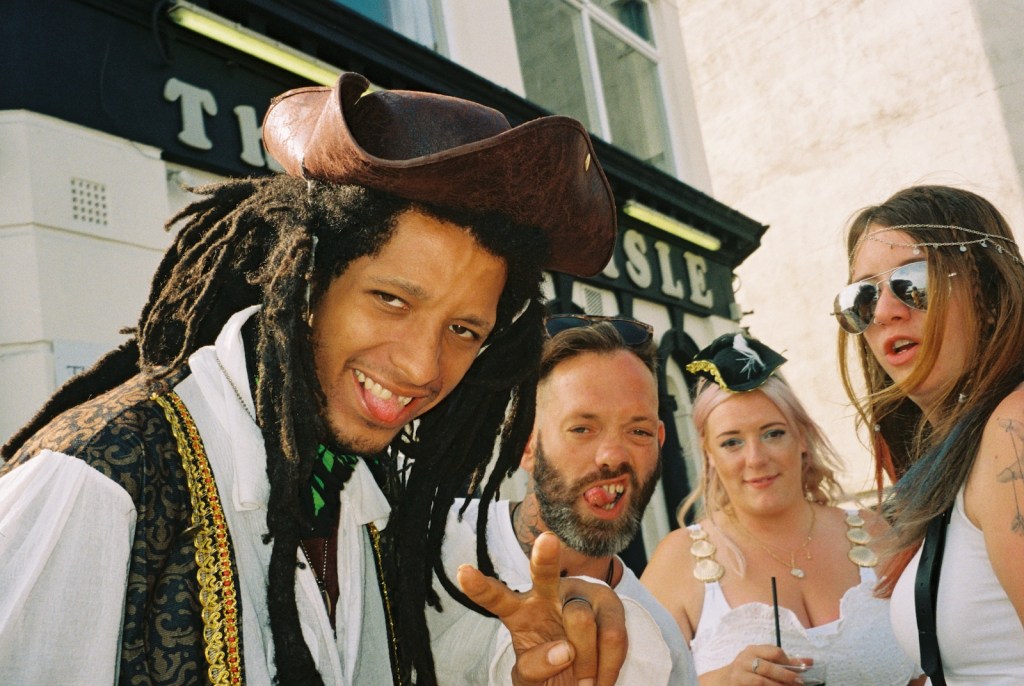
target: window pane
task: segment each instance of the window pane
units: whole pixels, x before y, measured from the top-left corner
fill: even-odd
[[[337,3],[347,7],[377,22],[386,26],[390,26],[388,14],[387,0],[335,0]]]
[[[594,130],[597,117],[592,115],[592,96],[589,82],[591,78],[582,36],[583,25],[580,12],[563,3],[550,0],[510,0],[519,57],[527,98],[552,112],[573,117],[581,121],[590,130]]]
[[[611,134],[611,142],[669,173],[673,171],[667,144],[666,128],[656,64],[595,23],[593,33]]]
[[[372,20],[389,27],[395,31],[436,51],[438,47],[434,29],[432,13],[432,2],[408,2],[401,0],[333,0],[338,3],[350,8]]]
[[[638,36],[648,42],[652,42],[652,38],[647,5],[643,0],[592,0],[593,4],[605,11]]]

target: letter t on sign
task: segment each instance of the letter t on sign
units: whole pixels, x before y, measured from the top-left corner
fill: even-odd
[[[197,87],[172,77],[165,83],[164,97],[168,102],[180,101],[182,120],[182,128],[178,135],[179,141],[187,146],[203,150],[210,150],[213,146],[212,142],[206,135],[203,114],[213,116],[217,114],[218,108],[216,100],[212,92]]]

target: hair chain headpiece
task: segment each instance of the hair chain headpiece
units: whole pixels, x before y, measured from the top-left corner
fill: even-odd
[[[958,246],[961,252],[966,252],[969,245],[979,245],[983,248],[988,248],[991,240],[999,254],[1008,253],[1011,258],[1019,264],[1023,264],[1020,258],[1002,245],[994,241],[1004,241],[1009,244],[1015,245],[1014,239],[956,225],[924,224],[904,224],[885,227],[863,234],[865,239],[896,247],[908,247],[913,248],[913,254],[920,255],[922,248],[928,247],[933,248]],[[905,229],[950,229],[964,232],[977,238],[967,238],[958,241],[906,242],[891,241],[878,237],[878,234],[895,231],[901,231]]]

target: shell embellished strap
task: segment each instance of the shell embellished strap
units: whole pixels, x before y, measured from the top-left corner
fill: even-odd
[[[847,538],[852,544],[848,554],[849,559],[859,567],[875,567],[879,561],[877,555],[868,545],[871,540],[870,534],[864,529],[865,521],[857,512],[847,513],[846,519],[847,529]]]
[[[689,550],[696,559],[693,571],[694,578],[703,583],[711,583],[716,582],[724,576],[725,569],[714,557],[717,548],[709,539],[707,532],[700,528],[687,529],[692,542]]]
[[[724,567],[714,558],[717,548],[709,539],[707,532],[700,528],[687,530],[692,542],[690,552],[696,559],[693,570],[694,577],[703,583],[713,583],[721,579],[724,574]],[[859,567],[875,567],[879,561],[877,555],[868,545],[871,540],[871,536],[864,527],[865,521],[858,513],[854,512],[846,515],[847,533],[846,535],[852,546],[848,552],[848,558]]]

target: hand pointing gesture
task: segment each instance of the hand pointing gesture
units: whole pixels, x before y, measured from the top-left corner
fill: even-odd
[[[559,561],[561,544],[554,534],[547,532],[540,535],[534,543],[531,556],[532,590],[521,593],[512,591],[495,579],[486,576],[467,564],[459,567],[457,579],[465,594],[479,605],[498,616],[510,632],[516,657],[511,680],[517,686],[554,686],[584,684],[599,686],[613,686],[625,659],[628,641],[625,626],[625,615],[622,604],[615,592],[603,585],[574,578],[561,578]]]

